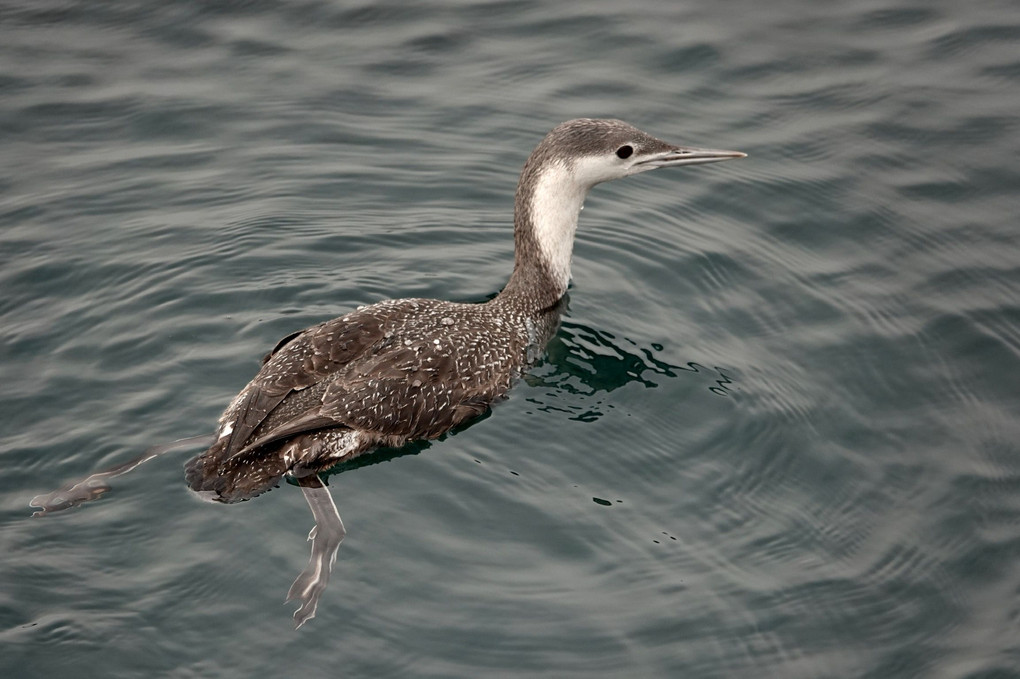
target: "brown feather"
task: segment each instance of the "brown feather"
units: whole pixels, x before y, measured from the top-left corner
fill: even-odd
[[[559,313],[558,308],[527,315],[518,305],[493,302],[478,305],[419,299],[381,302],[286,337],[274,348],[256,376],[221,416],[218,441],[187,465],[187,479],[194,490],[212,491],[217,500],[234,501],[250,497],[277,483],[283,474],[297,470],[320,470],[376,447],[401,445],[408,440],[435,438],[487,411],[491,403],[505,394],[555,328]]]

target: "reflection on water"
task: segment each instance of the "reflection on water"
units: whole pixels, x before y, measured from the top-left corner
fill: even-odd
[[[580,324],[564,321],[559,332],[549,344],[547,356],[525,379],[531,387],[552,389],[545,398],[538,396],[529,396],[528,400],[544,411],[558,411],[570,414],[572,419],[580,421],[593,421],[603,415],[603,401],[594,397],[611,392],[631,383],[638,383],[647,388],[657,388],[663,380],[675,378],[684,373],[701,373],[709,376],[713,382],[707,388],[712,394],[728,396],[733,388],[732,372],[717,366],[709,368],[692,361],[682,365],[673,365],[655,356],[664,346],[654,343],[643,346],[626,337],[618,338],[610,332],[597,330]],[[586,397],[584,404],[566,405],[556,398],[556,390]]]

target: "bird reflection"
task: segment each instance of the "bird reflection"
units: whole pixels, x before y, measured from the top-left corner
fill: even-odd
[[[643,346],[626,337],[617,338],[614,334],[576,323],[564,321],[557,336],[548,344],[546,360],[537,365],[525,379],[530,386],[550,388],[550,399],[528,398],[542,410],[557,410],[573,414],[571,420],[592,421],[602,416],[602,411],[589,407],[565,404],[557,397],[563,393],[588,397],[610,392],[632,383],[638,383],[647,388],[657,388],[662,381],[678,377],[682,373],[704,373],[714,378],[709,391],[717,395],[726,396],[730,393],[732,380],[725,369],[720,367],[708,368],[693,361],[682,365],[671,364],[657,357],[664,347],[658,344]]]

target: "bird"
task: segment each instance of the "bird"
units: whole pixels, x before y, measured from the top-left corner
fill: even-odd
[[[527,159],[520,174],[514,201],[514,267],[507,283],[496,296],[481,304],[417,298],[392,299],[371,304],[284,337],[263,359],[260,370],[222,412],[213,435],[182,440],[179,444],[212,443],[184,466],[190,489],[212,500],[229,504],[249,500],[290,478],[301,488],[315,518],[310,564],[292,585],[288,598],[302,602],[294,617],[298,626],[314,616],[345,530],[332,498],[320,475],[330,468],[377,449],[399,447],[410,442],[435,439],[483,415],[508,392],[538,358],[557,329],[570,280],[572,253],[581,209],[590,190],[598,184],[661,168],[704,164],[746,157],[745,153],[672,144],[656,138],[621,120],[581,118],[561,123],[548,132]],[[106,490],[105,479],[138,466],[136,460],[32,501],[46,513],[92,499]],[[142,462],[177,446],[172,444],[148,451]]]

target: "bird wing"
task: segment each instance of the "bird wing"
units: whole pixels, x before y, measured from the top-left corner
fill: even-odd
[[[256,430],[268,423],[271,429],[277,429],[280,423],[266,421],[280,418],[271,416],[290,396],[324,381],[337,372],[342,370],[360,355],[371,352],[383,341],[383,319],[370,313],[356,312],[312,327],[283,339],[266,358],[260,371],[222,416],[220,423],[220,440],[225,439],[217,452],[217,457],[229,458],[245,447]]]
[[[439,349],[431,342],[422,341],[411,345],[374,347],[347,364],[342,372],[329,376],[326,382],[308,390],[308,396],[293,394],[288,398],[304,402],[290,417],[266,420],[279,422],[265,428],[243,446],[226,457],[237,457],[298,434],[331,427],[344,427],[368,434],[377,440],[393,441],[434,438],[467,421],[484,413],[493,399],[500,395],[503,382],[480,375],[460,371],[455,341],[445,349]]]
[[[330,382],[322,398],[321,415],[333,418],[352,428],[381,435],[417,439],[433,439],[467,420],[484,413],[493,399],[500,395],[502,381],[462,366],[475,364],[463,359],[465,350],[453,336],[440,347],[427,340],[366,358],[340,379]],[[510,386],[507,379],[504,390]]]
[[[486,411],[490,403],[510,388],[510,372],[506,367],[485,362],[488,356],[509,356],[515,353],[510,347],[496,348],[491,337],[506,337],[505,332],[491,332],[488,341],[479,341],[477,323],[462,331],[455,326],[416,327],[405,335],[399,320],[408,318],[407,307],[424,312],[427,305],[450,304],[431,300],[401,300],[367,307],[284,338],[268,356],[259,373],[221,417],[220,440],[209,452],[219,459],[228,459],[240,453],[314,429],[342,426],[385,438],[433,438]]]
[[[309,410],[318,408],[329,378],[364,353],[371,353],[373,347],[385,341],[382,317],[368,312],[354,312],[286,337],[267,355],[259,372],[228,407],[221,417],[215,440],[209,448],[186,464],[186,477],[191,488],[197,491],[212,491],[220,500],[232,502],[254,496],[276,481],[287,469],[282,460],[254,458],[245,454],[253,451],[252,440],[259,441],[261,445],[286,436],[287,432],[304,431],[337,424],[331,420],[309,421]],[[240,479],[247,484],[243,492],[238,492]]]

